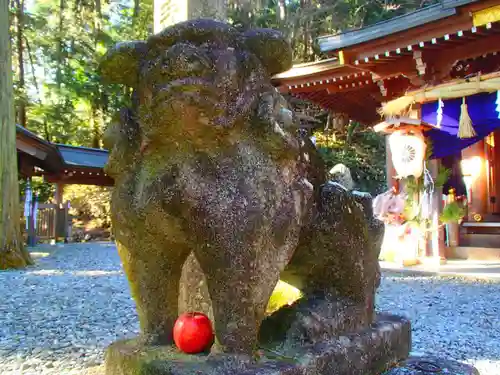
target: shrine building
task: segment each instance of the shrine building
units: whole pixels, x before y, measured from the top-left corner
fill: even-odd
[[[435,180],[440,165],[452,170],[452,176],[461,175],[452,192],[434,189],[429,220],[433,222],[435,230],[423,243],[411,250],[401,242],[395,242],[393,250],[405,264],[418,261],[441,262],[448,257],[471,259],[500,259],[500,153],[500,0],[443,0],[438,4],[370,26],[336,35],[320,37],[318,41],[321,51],[330,57],[326,60],[294,66],[291,70],[275,76],[274,81],[281,91],[309,101],[379,131],[387,133],[387,165],[388,189],[399,190],[390,142],[391,134],[408,129],[424,135],[425,142],[432,155],[425,165]],[[461,193],[466,197],[466,214],[460,224],[443,226],[438,222],[445,203],[442,195],[450,197]]]

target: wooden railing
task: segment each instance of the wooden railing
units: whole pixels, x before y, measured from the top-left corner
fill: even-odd
[[[36,236],[38,240],[48,240],[56,238],[56,218],[57,204],[39,204],[38,209],[35,228]]]
[[[64,240],[64,239],[68,238],[70,229],[69,214],[69,201],[59,206],[56,204],[38,204],[36,216],[32,214],[25,219],[27,223],[27,241],[28,245],[33,246],[40,242]],[[35,208],[34,203],[31,211],[33,214]]]

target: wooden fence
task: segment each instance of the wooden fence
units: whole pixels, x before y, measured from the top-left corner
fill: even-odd
[[[57,204],[39,204],[36,219],[35,231],[37,239],[42,240],[49,240],[56,237],[56,218]]]
[[[27,227],[27,241],[28,245],[33,246],[40,242],[64,240],[68,238],[70,230],[69,213],[69,201],[59,206],[56,204],[38,204],[36,215],[34,215],[35,206],[34,202],[31,211],[31,215],[25,218],[27,224],[25,228]]]

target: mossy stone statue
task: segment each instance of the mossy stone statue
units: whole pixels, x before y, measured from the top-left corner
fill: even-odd
[[[111,82],[129,85],[134,89],[135,106],[106,131],[106,145],[111,151],[107,171],[117,181],[112,200],[112,216],[117,244],[137,305],[142,330],[149,343],[172,343],[172,327],[178,315],[179,280],[184,262],[192,250],[205,273],[212,302],[217,339],[220,351],[251,354],[255,347],[258,331],[267,303],[281,272],[293,254],[313,190],[299,155],[299,140],[278,125],[281,96],[270,83],[270,74],[291,68],[291,48],[277,32],[268,30],[244,34],[223,23],[209,20],[198,20],[178,24],[143,42],[122,43],[109,52],[102,65],[103,76]]]
[[[106,171],[116,180],[112,200],[112,218],[116,242],[137,308],[142,337],[131,342],[118,342],[108,350],[107,369],[109,375],[248,374],[313,374],[300,368],[309,368],[319,374],[329,374],[325,356],[335,357],[342,375],[354,374],[348,355],[359,355],[359,342],[349,340],[337,345],[322,345],[317,362],[255,364],[251,359],[264,336],[267,345],[278,337],[279,345],[288,348],[300,347],[303,353],[298,355],[310,359],[318,343],[349,333],[357,335],[366,349],[372,346],[381,351],[364,355],[359,374],[367,375],[406,356],[409,349],[409,325],[405,320],[389,319],[375,327],[373,298],[379,279],[377,259],[383,227],[371,224],[366,202],[360,204],[352,194],[327,183],[321,158],[308,138],[300,136],[286,102],[271,83],[271,76],[291,68],[292,50],[282,35],[272,30],[239,31],[222,22],[200,19],[174,25],[145,41],[121,43],[107,53],[101,65],[102,74],[108,82],[126,85],[132,89],[130,107],[122,110],[106,131],[105,143],[110,153]],[[185,298],[208,310],[213,319],[216,341],[210,361],[200,357],[180,356],[172,346],[172,330],[179,313],[179,287],[182,269],[189,256],[188,267],[201,267],[183,288],[183,295],[202,285],[199,298]],[[266,305],[280,277],[304,291],[304,299],[264,320]],[[273,334],[259,336],[261,326]],[[282,315],[292,316],[292,321],[279,321]],[[311,326],[311,317],[324,317]],[[234,364],[235,357],[248,360]],[[201,273],[204,280],[202,284],[196,279]]]

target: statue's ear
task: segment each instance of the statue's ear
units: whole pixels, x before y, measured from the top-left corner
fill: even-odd
[[[135,42],[127,42],[119,43],[115,46],[107,51],[100,64],[100,69],[103,80],[109,83],[123,84],[130,87],[136,87],[138,82],[139,64],[146,51],[146,43],[141,41]]]
[[[266,68],[270,75],[274,75],[286,71],[292,67],[292,49],[289,43],[280,32],[269,29],[255,29],[245,32],[244,36],[247,47],[258,57]]]

